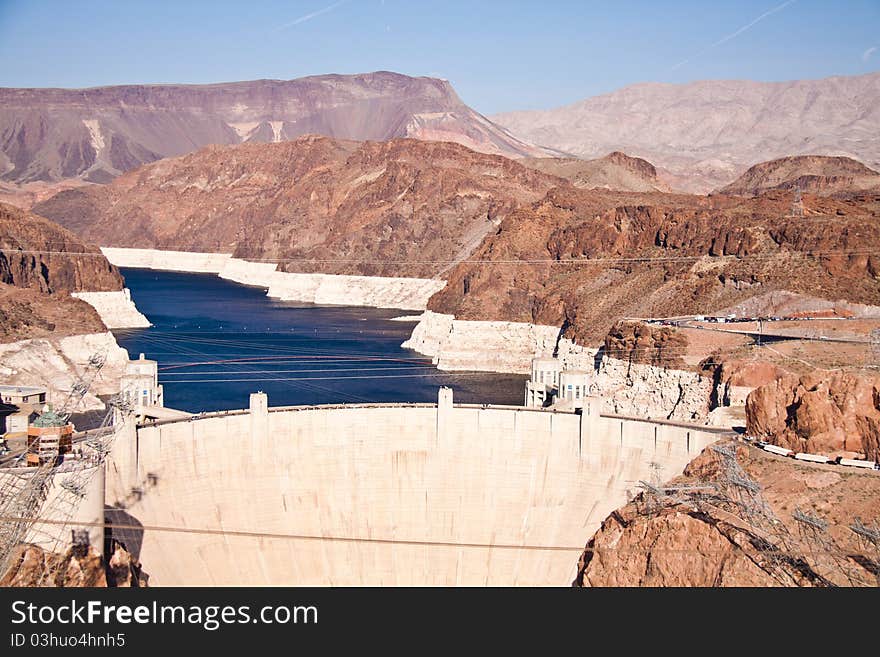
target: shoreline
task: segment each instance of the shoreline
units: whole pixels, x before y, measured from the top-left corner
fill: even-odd
[[[131,298],[130,290],[126,287],[121,290],[100,292],[74,292],[70,295],[87,303],[93,307],[108,330],[147,328],[152,326],[151,322],[140,312]]]
[[[446,280],[399,277],[380,277],[328,274],[280,272],[276,263],[254,262],[233,257],[229,254],[112,247],[100,247],[106,258],[115,266],[195,273],[213,273],[224,279],[242,284],[266,289],[269,297],[285,301],[293,301],[326,305],[361,306],[416,311],[424,311],[431,296],[446,286]]]

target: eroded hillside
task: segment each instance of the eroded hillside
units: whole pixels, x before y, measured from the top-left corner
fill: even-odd
[[[35,210],[103,246],[123,246],[234,253],[238,258],[279,259],[286,270],[375,275],[434,276],[471,253],[487,233],[517,208],[540,199],[551,188],[565,181],[526,168],[509,159],[475,152],[456,144],[410,140],[359,143],[309,136],[292,142],[208,148],[188,156],[160,161],[120,177],[109,185],[69,190],[35,206]]]
[[[877,305],[880,301],[876,247],[880,239],[880,197],[866,194],[840,199],[803,195],[803,216],[792,212],[793,193],[775,192],[755,199],[659,194],[627,194],[556,188],[539,202],[511,214],[481,245],[468,262],[461,263],[449,274],[447,287],[432,298],[428,308],[467,319],[498,319],[566,326],[566,334],[585,344],[597,343],[620,317],[659,317],[710,312],[783,290],[819,298]]]
[[[97,333],[106,328],[92,306],[70,296],[70,292],[121,290],[124,282],[118,270],[107,261],[96,247],[89,246],[71,232],[44,218],[9,205],[0,204],[0,318],[0,341],[6,342],[31,338]]]
[[[709,447],[686,467],[684,474],[665,484],[651,482],[628,503],[610,515],[586,546],[574,585],[579,586],[877,586],[880,558],[877,545],[851,529],[860,525],[876,530],[880,473],[798,462],[773,455],[741,443],[728,442]]]

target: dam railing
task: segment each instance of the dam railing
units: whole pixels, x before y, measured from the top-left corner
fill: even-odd
[[[437,408],[439,404],[432,402],[375,402],[371,403],[348,403],[305,405],[297,405],[268,407],[268,413],[375,408]],[[731,428],[671,420],[633,416],[610,413],[600,413],[602,418],[645,423],[694,430],[721,435],[737,435]],[[481,410],[499,410],[569,415],[578,415],[579,411],[558,409],[550,407],[532,407],[516,405],[455,403],[452,408],[461,408]],[[139,426],[152,427],[211,418],[246,415],[250,414],[250,409],[236,409],[232,410],[216,411],[198,413],[186,418],[176,418],[146,422]]]

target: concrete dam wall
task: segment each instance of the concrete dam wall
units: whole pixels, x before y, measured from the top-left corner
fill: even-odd
[[[538,409],[452,405],[451,391],[441,390],[439,404],[375,405],[266,409],[265,395],[254,395],[251,410],[145,426],[118,437],[107,465],[108,504],[124,504],[129,523],[146,528],[128,537],[150,577],[150,585],[567,585],[573,580],[581,548],[611,510],[621,505],[640,479],[650,479],[658,465],[662,479],[672,477],[719,434],[706,429],[598,416],[594,403],[582,415]],[[162,531],[187,528],[195,532]]]

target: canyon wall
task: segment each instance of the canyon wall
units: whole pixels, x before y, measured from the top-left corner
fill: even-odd
[[[706,422],[709,416],[713,387],[712,380],[695,372],[652,365],[635,363],[625,360],[604,356],[594,372],[589,389],[589,394],[601,397],[604,401],[604,410],[612,413],[695,422]]]
[[[560,330],[556,327],[514,322],[457,320],[451,315],[425,311],[414,329],[411,338],[401,345],[431,357],[439,369],[450,370],[471,370],[518,373],[529,373],[532,358],[542,355],[553,355]]]
[[[749,395],[746,404],[747,431],[750,435],[796,451],[820,454],[835,457],[880,460],[880,377],[859,375],[854,372],[838,371],[815,371],[800,375],[788,373],[757,388]]]
[[[102,321],[107,328],[112,330],[116,329],[145,328],[152,325],[149,321],[136,307],[131,298],[129,289],[125,288],[121,290],[104,292],[74,292],[71,296],[84,301],[93,307],[98,313]]]

